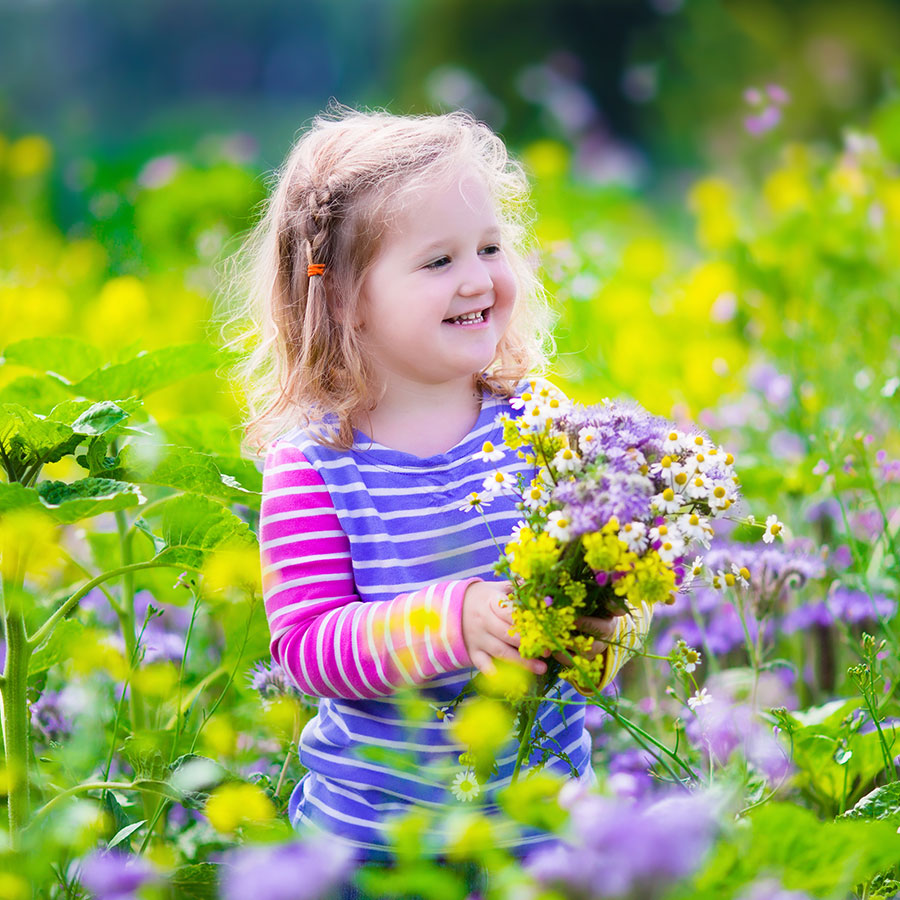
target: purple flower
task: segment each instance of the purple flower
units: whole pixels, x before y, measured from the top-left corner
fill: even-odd
[[[228,868],[221,881],[221,900],[244,900],[249,897],[261,897],[267,900],[315,900],[326,895],[350,876],[354,859],[353,850],[340,842],[323,838],[311,838],[304,841],[268,847],[246,847],[229,852],[223,859]]]
[[[73,727],[70,717],[73,712],[72,691],[64,689],[63,691],[45,691],[30,707],[32,728],[44,743],[60,742],[66,739],[71,735]]]
[[[780,373],[771,363],[764,362],[753,365],[747,374],[748,383],[754,389],[763,394],[767,403],[777,411],[782,413],[786,411],[793,396],[793,383],[789,375]]]
[[[158,872],[145,858],[130,855],[116,850],[101,852],[95,852],[85,859],[82,865],[81,882],[91,893],[95,900],[136,900],[138,890],[145,884],[159,878]]]
[[[600,796],[577,786],[567,785],[561,792],[559,801],[570,808],[570,824],[567,838],[551,847],[537,851],[527,859],[526,868],[538,882],[549,887],[557,886],[583,896],[593,896],[601,884],[604,896],[618,897],[633,893],[650,898],[671,886],[671,881],[688,875],[702,864],[715,832],[715,810],[709,798],[701,794],[680,793],[646,800]]]
[[[793,891],[785,889],[777,880],[766,878],[752,884],[743,892],[739,895],[738,900],[810,900],[810,895],[800,891]]]

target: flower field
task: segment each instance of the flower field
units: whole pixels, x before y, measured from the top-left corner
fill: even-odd
[[[577,180],[564,145],[539,140],[521,153],[533,176],[541,267],[558,316],[553,381],[577,402],[627,397],[733,454],[741,497],[717,519],[701,569],[670,605],[657,602],[647,639],[612,684],[587,700],[598,786],[563,785],[527,764],[490,817],[481,809],[476,777],[455,780],[453,813],[438,823],[426,808],[396,823],[396,865],[361,869],[333,843],[295,839],[284,817],[289,793],[302,774],[295,743],[315,708],[270,664],[256,533],[261,487],[260,462],[240,452],[240,410],[214,304],[225,258],[263,195],[260,174],[225,140],[202,158],[148,158],[134,178],[101,172],[79,186],[91,227],[62,227],[54,148],[37,134],[0,142],[0,556],[3,609],[3,737],[0,898],[322,898],[350,881],[372,895],[464,900],[466,867],[489,871],[482,897],[558,900],[593,898],[888,898],[900,891],[900,629],[900,169],[878,134],[848,131],[840,146],[767,143],[752,165],[689,180],[675,198],[657,199]],[[521,678],[502,670],[455,710],[434,710],[479,774],[509,735]],[[558,831],[563,842],[522,861],[497,848],[496,834],[514,824]],[[442,833],[451,868],[428,859],[425,834]]]

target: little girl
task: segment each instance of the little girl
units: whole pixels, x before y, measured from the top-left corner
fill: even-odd
[[[514,452],[504,451],[497,414],[519,415],[508,401],[542,365],[547,315],[532,268],[523,255],[521,215],[528,184],[498,136],[466,114],[414,117],[340,110],[317,118],[292,148],[249,247],[250,325],[262,336],[246,364],[252,420],[247,431],[257,446],[267,446],[260,531],[265,600],[273,656],[304,693],[322,698],[300,739],[299,760],[308,771],[290,796],[289,814],[297,830],[321,829],[354,848],[362,861],[388,858],[390,820],[416,807],[439,811],[479,791],[490,810],[496,790],[509,784],[516,755],[514,742],[497,754],[498,773],[486,784],[454,778],[464,748],[454,740],[449,716],[435,715],[464,688],[476,668],[490,673],[496,660],[508,660],[541,674],[545,661],[521,659],[507,602],[508,585],[492,579],[493,565],[521,515],[511,495],[499,495],[483,517],[466,508],[466,498],[499,470],[513,475],[528,468]],[[590,740],[578,694],[563,681],[560,696],[573,705],[543,704],[539,724],[584,779],[590,779]],[[623,619],[581,621],[584,631],[633,645],[645,624]],[[544,833],[508,834],[506,844],[522,854],[549,839]],[[411,704],[400,689],[418,685],[430,703]],[[612,679],[619,656],[597,641],[609,660],[603,683]],[[551,759],[547,769],[569,776],[572,767],[561,759]]]

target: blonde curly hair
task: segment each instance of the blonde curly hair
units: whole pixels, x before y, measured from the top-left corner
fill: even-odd
[[[506,255],[515,277],[517,297],[512,319],[486,372],[473,377],[473,388],[509,397],[525,376],[544,371],[551,344],[549,308],[525,246],[528,185],[522,166],[510,159],[502,139],[466,112],[419,116],[400,116],[381,111],[366,112],[335,106],[315,118],[294,144],[276,177],[261,217],[227,265],[223,294],[225,317],[223,333],[227,347],[239,352],[233,375],[243,387],[248,408],[244,428],[246,443],[258,453],[277,435],[297,425],[313,426],[319,441],[345,450],[353,444],[352,418],[374,407],[376,379],[353,324],[364,278],[377,255],[388,224],[405,203],[439,180],[462,172],[481,176],[496,204]],[[308,277],[308,264],[324,264],[325,274]]]

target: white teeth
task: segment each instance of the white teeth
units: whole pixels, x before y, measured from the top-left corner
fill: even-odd
[[[474,312],[448,319],[447,321],[453,324],[466,322],[469,323],[480,322],[484,320],[483,312]]]

